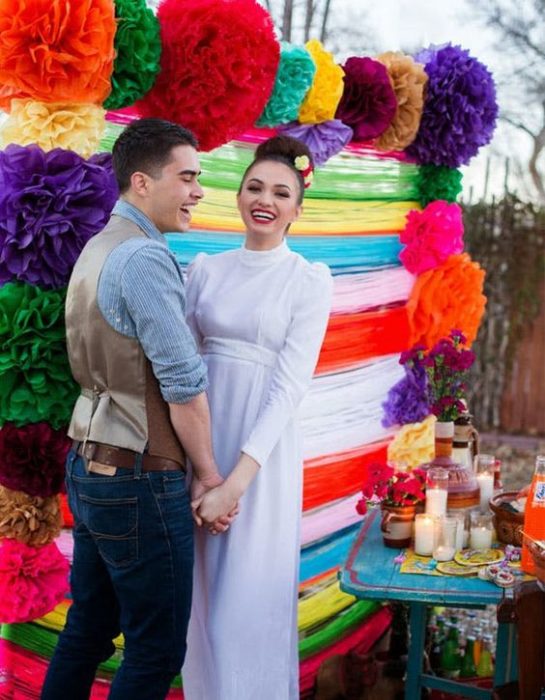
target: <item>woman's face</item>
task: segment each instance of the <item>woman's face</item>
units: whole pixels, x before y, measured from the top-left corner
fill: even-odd
[[[241,192],[237,196],[237,204],[249,238],[258,247],[272,248],[280,244],[289,225],[299,217],[302,208],[298,201],[300,191],[297,176],[287,165],[273,161],[263,161],[255,164],[248,173],[242,185]]]

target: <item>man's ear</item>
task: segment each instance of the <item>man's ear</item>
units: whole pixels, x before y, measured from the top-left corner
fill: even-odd
[[[130,179],[131,185],[131,189],[138,195],[142,197],[147,197],[149,193],[149,176],[142,172],[137,171],[132,174]]]

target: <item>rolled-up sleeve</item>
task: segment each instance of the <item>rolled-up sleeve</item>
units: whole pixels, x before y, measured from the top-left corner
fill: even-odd
[[[206,367],[199,354],[192,334],[185,320],[185,295],[181,270],[164,246],[152,243],[141,247],[135,251],[125,263],[121,279],[122,294],[136,334],[146,356],[150,361],[164,400],[170,403],[186,403],[197,395],[205,391],[208,385]]]

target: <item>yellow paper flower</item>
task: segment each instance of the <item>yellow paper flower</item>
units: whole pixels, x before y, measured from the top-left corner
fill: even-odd
[[[423,422],[404,425],[399,431],[392,442],[388,445],[388,462],[398,464],[404,463],[411,469],[425,463],[430,462],[433,458],[435,453],[434,432],[435,416],[430,415]]]
[[[311,55],[316,65],[316,71],[312,85],[303,102],[299,111],[298,120],[304,124],[318,123],[333,119],[342,95],[344,84],[343,80],[344,72],[342,68],[335,63],[333,55],[324,49],[320,41],[315,39],[306,43],[305,47]]]
[[[10,116],[0,130],[0,139],[4,147],[11,143],[24,146],[36,143],[45,151],[61,148],[74,151],[86,159],[96,152],[105,126],[105,110],[97,105],[88,104],[45,103],[24,99],[13,99]]]

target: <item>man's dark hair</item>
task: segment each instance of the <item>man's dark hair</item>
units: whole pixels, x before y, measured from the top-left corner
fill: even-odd
[[[153,118],[144,118],[132,122],[119,136],[113,146],[113,168],[121,194],[130,187],[130,180],[133,173],[138,171],[143,172],[152,177],[158,176],[162,168],[170,162],[172,148],[181,145],[187,145],[197,148],[198,144],[196,137],[192,132],[181,126],[165,120]]]

